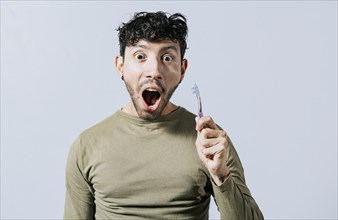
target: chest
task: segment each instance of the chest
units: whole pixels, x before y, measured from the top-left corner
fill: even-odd
[[[114,206],[120,207],[126,205],[160,206],[170,203],[195,202],[210,193],[207,188],[209,180],[206,170],[199,159],[194,145],[195,141],[194,137],[187,136],[178,138],[175,136],[171,137],[151,136],[146,135],[141,137],[132,137],[121,140],[117,139],[98,144],[97,155],[91,160],[90,173],[89,177],[95,192],[96,199]]]

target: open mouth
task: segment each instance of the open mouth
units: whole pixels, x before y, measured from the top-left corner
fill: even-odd
[[[146,102],[147,107],[153,110],[157,108],[159,101],[161,97],[161,93],[157,90],[156,89],[148,88],[143,91],[142,96],[144,100],[145,104]]]

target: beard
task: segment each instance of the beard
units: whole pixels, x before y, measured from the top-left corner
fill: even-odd
[[[151,79],[148,79],[144,81],[136,88],[136,90],[132,89],[132,88],[128,82],[124,80],[127,91],[128,91],[136,111],[139,117],[145,120],[153,121],[157,119],[161,116],[163,111],[168,104],[170,100],[170,99],[180,83],[180,81],[177,85],[170,89],[166,89],[159,81]],[[155,111],[151,111],[143,108],[142,106],[143,100],[142,94],[140,94],[141,88],[145,85],[151,83],[151,82],[155,82],[157,86],[161,88],[162,92],[161,97],[161,102],[157,109]]]

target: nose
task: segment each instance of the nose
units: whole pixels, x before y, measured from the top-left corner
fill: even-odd
[[[154,58],[155,59],[151,59],[148,64],[148,71],[146,73],[146,77],[152,79],[162,79],[163,75],[162,76],[163,69],[162,65],[162,61],[158,59]]]

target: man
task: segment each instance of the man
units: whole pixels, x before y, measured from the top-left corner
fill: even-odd
[[[141,12],[136,14],[128,23],[123,23],[119,28],[120,55],[115,58],[116,67],[131,97],[131,102],[107,119],[82,133],[72,146],[69,154],[66,173],[66,186],[65,219],[178,219],[207,220],[211,194],[215,199],[222,219],[263,219],[262,214],[245,183],[243,171],[238,155],[226,133],[217,126],[211,117],[199,117],[170,102],[170,98],[184,77],[188,64],[185,58],[187,27],[185,17],[180,14],[168,15],[162,12],[150,13]]]

